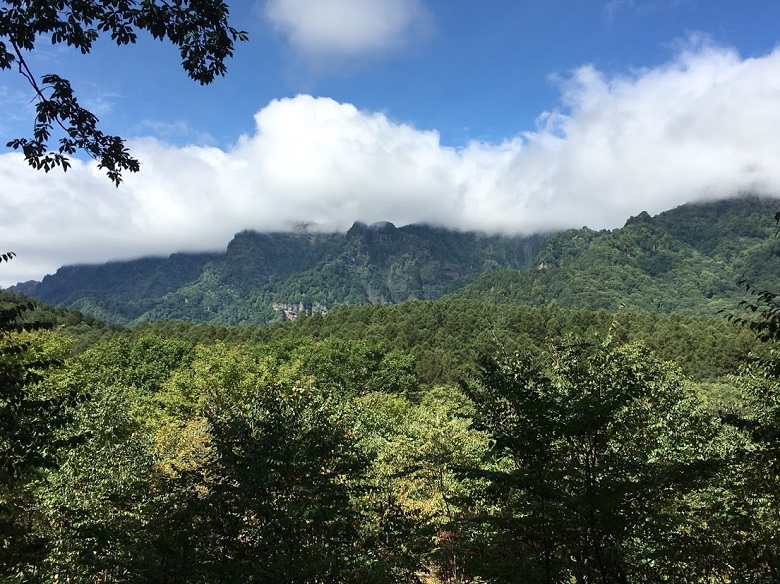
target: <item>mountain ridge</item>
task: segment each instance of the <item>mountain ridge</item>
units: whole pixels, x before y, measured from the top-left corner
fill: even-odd
[[[772,198],[742,197],[710,203],[689,203],[651,217],[646,212],[630,218],[622,228],[597,232],[587,228],[565,230],[551,235],[539,256],[536,270],[509,272],[482,276],[451,296],[458,299],[476,299],[498,303],[514,303],[540,305],[552,301],[568,307],[614,310],[626,308],[659,312],[678,312],[688,314],[712,314],[736,306],[744,289],[739,282],[747,279],[760,287],[775,289],[780,278],[780,262],[770,261],[780,254],[780,244],[772,235],[774,231],[774,215],[780,200]]]
[[[127,323],[174,318],[195,321],[214,321],[235,324],[243,322],[262,323],[281,317],[282,311],[273,309],[274,304],[300,304],[327,309],[339,304],[391,303],[412,299],[433,299],[460,287],[481,273],[502,267],[524,268],[530,266],[544,241],[544,236],[504,236],[452,231],[427,225],[396,226],[387,222],[369,225],[357,222],[345,233],[322,233],[299,231],[290,233],[245,231],[237,233],[222,254],[173,254],[166,258],[148,258],[95,265],[65,266],[36,283],[27,282],[11,288],[51,304],[72,308],[112,322]]]
[[[325,312],[340,304],[380,304],[445,297],[538,305],[552,302],[571,307],[618,310],[622,308],[707,315],[735,305],[741,278],[771,289],[780,277],[780,269],[770,260],[780,254],[780,243],[772,237],[774,212],[780,204],[779,199],[745,196],[724,201],[686,204],[651,217],[646,211],[628,219],[622,228],[596,231],[586,227],[530,236],[500,236],[418,224],[399,227],[387,222],[354,224],[346,233],[321,233],[299,230],[292,233],[243,231],[236,234],[221,254],[183,254],[88,266],[65,266],[39,283],[23,283],[14,288],[47,303],[79,310],[102,319],[123,324],[165,319],[259,324],[303,313]]]

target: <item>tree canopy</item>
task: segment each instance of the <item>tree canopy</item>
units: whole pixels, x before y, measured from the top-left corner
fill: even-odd
[[[141,165],[130,153],[121,137],[104,133],[98,126],[98,116],[81,106],[69,81],[54,73],[38,75],[31,70],[26,57],[48,38],[52,44],[65,44],[87,54],[101,36],[108,36],[119,46],[135,43],[141,30],[149,33],[153,38],[170,42],[180,50],[183,70],[199,84],[207,84],[226,73],[226,60],[232,56],[235,42],[247,40],[247,33],[230,26],[228,5],[219,0],[0,0],[0,70],[17,69],[33,88],[37,102],[32,135],[9,140],[7,147],[22,151],[28,163],[35,168],[46,172],[58,166],[67,171],[70,164],[68,157],[83,151],[93,158],[118,187],[124,171],[137,172]]]

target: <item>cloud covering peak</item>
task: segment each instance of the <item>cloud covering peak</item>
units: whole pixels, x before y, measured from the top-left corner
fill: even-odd
[[[192,250],[223,249],[233,234],[243,229],[285,230],[300,222],[314,221],[323,229],[346,229],[355,221],[430,222],[455,228],[519,234],[566,227],[612,228],[644,210],[655,213],[692,200],[710,200],[749,191],[761,194],[780,194],[780,63],[780,50],[748,60],[729,48],[702,46],[686,49],[662,66],[613,77],[586,65],[560,79],[561,108],[540,115],[536,129],[499,143],[472,142],[459,148],[443,145],[437,132],[394,121],[383,113],[363,111],[350,104],[304,95],[272,101],[255,114],[255,130],[227,149],[198,146],[176,147],[148,137],[129,144],[143,164],[140,174],[130,175],[117,191],[93,165],[76,161],[68,174],[34,172],[17,153],[0,155],[0,227],[4,247],[20,255],[0,273],[5,284],[45,274],[63,264]]]

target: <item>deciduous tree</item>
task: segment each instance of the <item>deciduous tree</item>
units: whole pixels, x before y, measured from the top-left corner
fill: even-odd
[[[12,139],[6,146],[23,152],[30,166],[47,172],[56,166],[67,170],[70,164],[68,157],[82,151],[92,157],[115,184],[120,185],[123,171],[137,172],[140,167],[139,161],[132,157],[121,137],[107,134],[98,128],[98,117],[81,105],[69,81],[53,72],[38,76],[30,67],[27,56],[48,39],[53,44],[66,44],[87,55],[101,36],[107,36],[119,46],[135,43],[142,30],[156,39],[169,41],[180,50],[182,67],[191,78],[201,84],[208,84],[226,72],[225,61],[232,56],[235,42],[247,40],[247,34],[229,25],[229,7],[221,0],[1,0],[0,5],[0,70],[16,69],[30,84],[35,94],[36,108],[32,136]]]
[[[44,469],[56,466],[60,449],[72,442],[61,431],[70,421],[69,406],[75,399],[74,392],[52,393],[38,386],[46,371],[59,364],[66,349],[61,338],[42,338],[39,331],[48,327],[43,323],[25,320],[24,315],[34,307],[34,302],[4,303],[0,308],[0,579],[11,575],[22,559],[37,557],[45,540],[35,528],[37,517],[31,494]],[[12,259],[15,253],[0,253],[0,262]]]
[[[698,407],[679,374],[638,345],[616,346],[610,342],[592,345],[573,341],[554,347],[542,361],[520,355],[507,360],[486,360],[479,383],[466,387],[478,409],[480,424],[496,441],[490,459],[479,475],[490,481],[487,496],[497,511],[487,516],[477,570],[497,582],[602,582],[697,581],[707,567],[696,549],[680,560],[674,548],[689,541],[682,537],[691,530],[680,528],[689,518],[675,511],[687,493],[706,482],[711,445],[717,436],[718,424]],[[525,574],[523,581],[511,579],[518,573]]]

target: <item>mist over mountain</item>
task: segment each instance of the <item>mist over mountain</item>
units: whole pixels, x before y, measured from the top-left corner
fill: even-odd
[[[150,320],[171,319],[233,323],[261,323],[307,312],[324,312],[338,304],[393,303],[414,299],[432,299],[460,288],[478,275],[501,269],[523,269],[532,266],[546,238],[542,236],[520,237],[490,236],[419,225],[400,227],[385,222],[369,225],[357,222],[345,233],[313,233],[302,229],[292,233],[262,233],[246,231],[236,234],[223,254],[174,254],[167,258],[148,258],[95,265],[65,266],[39,283],[26,282],[13,288],[50,304],[74,308],[109,321],[125,323]]]
[[[725,201],[684,205],[652,217],[646,213],[630,218],[621,229],[595,231],[586,227],[543,235],[510,237],[457,231],[425,225],[410,225],[398,228],[387,222],[371,224],[356,223],[345,233],[313,233],[302,228],[293,233],[238,232],[223,253],[183,254],[94,265],[66,266],[39,282],[24,282],[12,288],[50,304],[77,309],[108,321],[126,323],[167,319],[237,323],[259,323],[326,311],[343,304],[380,304],[435,299],[450,293],[459,298],[538,305],[552,302],[565,306],[613,310],[628,308],[661,312],[710,313],[734,305],[742,278],[771,288],[780,272],[770,259],[778,254],[780,246],[773,236],[773,217],[780,200],[743,197]]]

